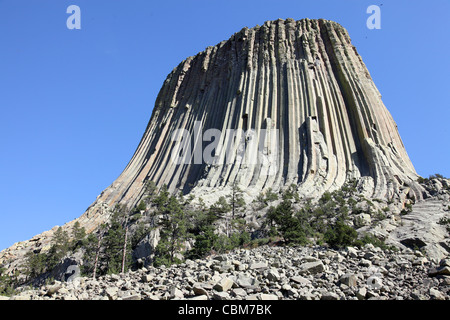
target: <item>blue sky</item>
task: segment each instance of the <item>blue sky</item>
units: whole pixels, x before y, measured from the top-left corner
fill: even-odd
[[[384,102],[396,122],[408,153],[418,173],[425,177],[437,172],[450,177],[449,159],[450,151],[448,120],[450,99],[449,24],[450,0],[382,0],[376,1],[352,0],[282,1],[189,0],[183,1],[109,0],[0,0],[0,250],[80,216],[102,191],[116,179],[131,158],[147,125],[157,95],[168,73],[184,59],[220,42],[246,26],[250,27],[280,18],[323,18],[339,22],[347,29],[383,97]],[[370,30],[366,27],[367,7],[373,4],[381,7],[381,30]],[[81,8],[81,30],[68,30],[66,8],[73,3]]]

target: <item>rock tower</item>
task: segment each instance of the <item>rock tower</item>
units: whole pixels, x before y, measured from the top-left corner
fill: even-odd
[[[191,193],[212,200],[229,191],[231,185],[236,182],[250,198],[267,188],[278,190],[295,183],[301,196],[315,198],[325,191],[337,189],[349,179],[358,178],[361,190],[370,198],[404,199],[408,197],[421,198],[421,190],[415,181],[418,177],[402,142],[395,122],[383,103],[380,94],[346,30],[337,23],[325,20],[309,20],[278,19],[250,29],[244,28],[225,41],[181,62],[167,77],[156,100],[150,121],[135,154],[119,178],[102,193],[81,219],[86,221],[102,213],[102,209],[118,203],[134,206],[143,196],[145,182],[152,181],[159,187],[166,184],[171,192]],[[245,161],[248,154],[240,152],[248,147],[249,140],[258,141],[258,154],[265,159],[258,158],[254,161]],[[209,128],[221,133],[217,141],[222,147],[211,151],[211,138],[207,135]],[[209,143],[213,162],[207,162],[202,156]],[[188,150],[182,163],[174,161],[173,155]],[[177,130],[190,134],[184,140],[175,138]]]

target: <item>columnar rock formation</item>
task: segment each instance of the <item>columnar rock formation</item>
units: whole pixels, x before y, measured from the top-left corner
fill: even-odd
[[[335,22],[324,20],[283,20],[279,19],[250,29],[245,28],[225,41],[181,62],[167,77],[157,98],[149,124],[130,162],[116,181],[99,195],[96,200],[81,217],[64,225],[69,230],[76,220],[89,232],[95,231],[99,225],[109,219],[112,209],[117,203],[132,208],[145,196],[146,184],[151,181],[159,188],[166,184],[171,192],[181,192],[203,198],[207,204],[230,192],[232,184],[238,184],[248,198],[255,198],[260,192],[271,188],[275,191],[294,185],[302,199],[318,199],[323,192],[338,189],[351,179],[357,179],[359,191],[365,196],[393,206],[413,203],[427,196],[441,196],[445,205],[435,213],[436,204],[430,202],[416,210],[404,226],[396,229],[396,221],[387,221],[375,231],[387,238],[384,232],[395,230],[388,240],[395,244],[413,241],[438,242],[440,246],[428,246],[439,258],[448,251],[443,229],[428,227],[420,230],[415,226],[423,224],[423,215],[429,216],[430,225],[445,215],[449,197],[449,184],[447,180],[434,191],[426,190],[416,182],[418,177],[403,145],[395,123],[382,101],[379,93],[345,29]],[[9,270],[16,270],[28,251],[46,252],[56,227],[25,242],[18,243],[0,253],[0,264],[9,263]],[[428,241],[427,233],[434,237],[433,241]],[[150,240],[155,242],[157,237],[152,235]],[[182,161],[175,161],[180,154]]]
[[[103,192],[81,220],[101,214],[100,206],[109,207],[117,203],[133,205],[143,196],[145,182],[152,181],[158,186],[167,185],[170,191],[190,192],[214,199],[218,193],[226,192],[235,181],[252,197],[268,187],[276,190],[295,183],[302,196],[313,197],[341,186],[350,178],[359,178],[362,190],[370,197],[402,200],[408,195],[421,199],[421,189],[415,182],[417,175],[406,152],[395,123],[382,101],[379,93],[345,29],[335,22],[324,20],[278,20],[249,29],[245,28],[219,44],[183,61],[168,76],[157,98],[149,124],[133,157],[119,178]],[[197,161],[212,139],[203,134],[210,128],[220,130],[219,145],[229,146],[234,140],[241,141],[230,148],[207,150],[210,155],[215,156],[215,162]],[[180,143],[172,135],[179,129],[189,133],[192,156],[179,165],[173,159],[173,155],[188,149],[180,149]],[[251,138],[262,145],[260,156],[256,162],[245,161],[249,154],[239,154],[241,148],[246,149]],[[234,138],[226,129],[240,129]],[[249,136],[248,129],[255,129],[253,136]]]

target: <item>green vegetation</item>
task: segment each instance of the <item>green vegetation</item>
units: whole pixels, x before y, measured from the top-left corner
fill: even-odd
[[[287,243],[305,244],[308,242],[306,238],[312,234],[312,230],[308,222],[308,215],[306,211],[302,211],[295,213],[292,207],[292,202],[286,198],[276,207],[270,207],[267,216],[268,223],[270,230],[269,234],[272,236],[281,236]]]
[[[128,234],[129,221],[127,212],[125,208],[118,206],[113,210],[109,223],[101,225],[96,235],[92,233],[87,235],[85,229],[80,226],[79,221],[74,224],[70,235],[61,226],[56,230],[53,236],[49,250],[45,251],[31,251],[26,254],[26,261],[22,268],[22,272],[26,277],[26,281],[34,279],[42,275],[48,274],[69,256],[79,250],[83,251],[83,259],[82,274],[86,276],[116,273],[126,271],[131,267],[132,261],[131,254],[133,241],[136,242],[138,237],[142,237],[143,232],[142,228],[137,228],[137,232],[132,235]]]
[[[212,253],[222,253],[240,246],[247,245],[250,241],[250,234],[246,231],[247,226],[244,219],[236,216],[240,214],[245,203],[242,197],[242,191],[236,188],[230,197],[228,203],[225,197],[220,197],[209,209],[201,205],[199,210],[192,215],[192,221],[190,233],[192,238],[190,238],[195,240],[193,247],[189,252],[186,252],[186,257],[193,258],[201,258]],[[226,219],[226,234],[219,234],[216,230],[216,223],[221,219]],[[235,218],[228,217],[229,213],[233,211],[233,202],[235,210]]]
[[[442,175],[438,173],[437,173],[433,175],[430,175],[429,177],[430,181],[432,179],[448,179]]]
[[[405,215],[411,212],[412,212],[412,205],[411,203],[407,203],[407,205],[406,203],[404,209],[402,209],[401,214],[401,215]]]
[[[446,229],[449,234],[450,234],[450,218],[448,217],[444,217],[439,220],[438,224],[445,226]]]
[[[340,248],[348,246],[356,246],[360,247],[370,243],[378,247],[387,248],[381,240],[369,235],[365,235],[362,239],[358,239],[358,234],[350,222],[350,212],[353,214],[368,213],[377,220],[382,220],[389,208],[383,211],[373,212],[371,208],[375,205],[370,201],[360,196],[356,196],[357,193],[355,180],[351,180],[340,189],[333,192],[325,192],[316,204],[312,205],[310,202],[306,202],[300,210],[294,210],[293,206],[296,196],[294,189],[290,187],[283,195],[283,201],[277,206],[270,207],[266,216],[266,224],[269,236],[281,238],[286,244],[305,245],[314,241],[319,244],[325,243],[334,248]],[[364,201],[367,203],[368,211],[364,212],[357,204]],[[360,199],[355,201],[355,197]]]
[[[15,292],[15,288],[17,284],[18,271],[16,271],[14,275],[10,275],[6,273],[6,269],[4,267],[0,267],[0,295],[6,296],[10,296],[14,294]]]
[[[254,201],[256,204],[257,202],[258,207],[257,207],[259,210],[264,208],[268,206],[269,203],[274,201],[278,200],[278,196],[276,192],[275,194],[272,189],[273,188],[269,188],[264,192],[262,192],[258,195]]]
[[[84,251],[82,273],[87,276],[94,275],[92,276],[125,272],[131,267],[132,261],[131,257],[132,241],[133,238],[128,235],[128,216],[124,207],[116,206],[111,216],[109,223],[102,225],[97,234],[90,234],[84,241]]]
[[[336,222],[330,225],[328,229],[324,235],[324,241],[332,247],[337,248],[345,247],[354,245],[357,238],[357,234],[356,230],[349,226],[342,220],[338,219]]]
[[[145,211],[146,209],[146,204],[142,199],[141,201],[137,207],[136,206],[135,212],[138,213],[142,211]]]
[[[46,261],[47,266],[46,267],[50,270],[54,268],[65,256],[70,249],[70,245],[69,236],[67,232],[62,229],[62,227],[59,227],[54,234],[52,240],[52,246],[47,254]]]
[[[419,177],[417,180],[417,182],[422,183],[428,183],[430,180],[435,179],[449,179],[447,178],[441,174],[437,173],[433,174],[435,175],[431,175],[427,178]]]
[[[53,236],[50,249],[46,252],[35,252],[31,251],[26,253],[26,262],[23,268],[22,272],[26,275],[28,279],[32,279],[42,274],[50,271],[59,264],[69,251],[73,250],[78,244],[78,237],[85,231],[80,228],[78,224],[73,230],[72,241],[70,241],[68,233],[60,227],[56,230]]]
[[[124,208],[120,207],[116,207],[109,223],[103,240],[104,248],[102,259],[104,263],[105,272],[109,274],[118,273],[123,269],[125,273],[131,265],[131,248],[130,241],[126,234],[127,232],[127,219]]]
[[[147,182],[143,199],[133,208],[115,207],[108,222],[99,227],[95,233],[87,234],[79,223],[75,223],[69,236],[67,229],[59,228],[55,232],[48,251],[28,252],[24,271],[28,279],[33,279],[51,271],[67,257],[76,251],[81,250],[83,257],[82,275],[95,277],[100,275],[124,272],[132,268],[132,253],[146,236],[154,229],[159,233],[160,239],[155,249],[153,261],[155,266],[168,266],[182,262],[186,258],[193,259],[202,258],[213,253],[224,253],[238,247],[251,248],[270,243],[283,243],[289,245],[327,244],[335,249],[347,246],[363,246],[369,243],[386,249],[384,242],[368,234],[359,239],[355,227],[359,227],[357,219],[350,218],[357,214],[369,214],[374,222],[383,220],[388,212],[389,207],[376,211],[372,202],[357,193],[357,184],[355,179],[333,192],[325,192],[316,203],[305,200],[301,202],[296,185],[292,185],[278,195],[271,188],[262,193],[255,199],[253,209],[261,210],[260,217],[266,212],[265,220],[260,230],[247,224],[245,218],[246,205],[242,191],[237,185],[233,185],[230,195],[220,197],[212,206],[206,206],[201,197],[195,205],[193,196],[185,198],[181,195],[172,195],[165,185],[158,190],[153,182]],[[8,294],[12,291],[17,281],[0,269],[0,293]],[[256,239],[252,239],[251,231],[258,231]],[[450,226],[450,218],[441,223]]]
[[[158,214],[162,216],[159,224],[161,228],[160,233],[161,238],[156,248],[155,262],[154,263],[156,266],[163,265],[169,266],[175,263],[179,263],[180,259],[176,255],[183,251],[185,242],[189,236],[188,232],[189,224],[187,215],[182,205],[177,197],[173,196],[168,197],[168,195],[164,193],[161,199],[159,199],[158,206]]]
[[[83,246],[84,242],[84,240],[86,237],[86,233],[84,228],[79,225],[81,224],[77,221],[78,222],[75,222],[72,233],[73,237],[72,241],[70,246],[74,249],[76,249]]]

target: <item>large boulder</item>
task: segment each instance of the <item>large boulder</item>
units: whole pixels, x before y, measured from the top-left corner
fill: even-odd
[[[325,269],[324,265],[321,261],[318,261],[314,262],[308,262],[300,265],[299,268],[299,273],[301,274],[306,273],[315,274],[323,272]]]

